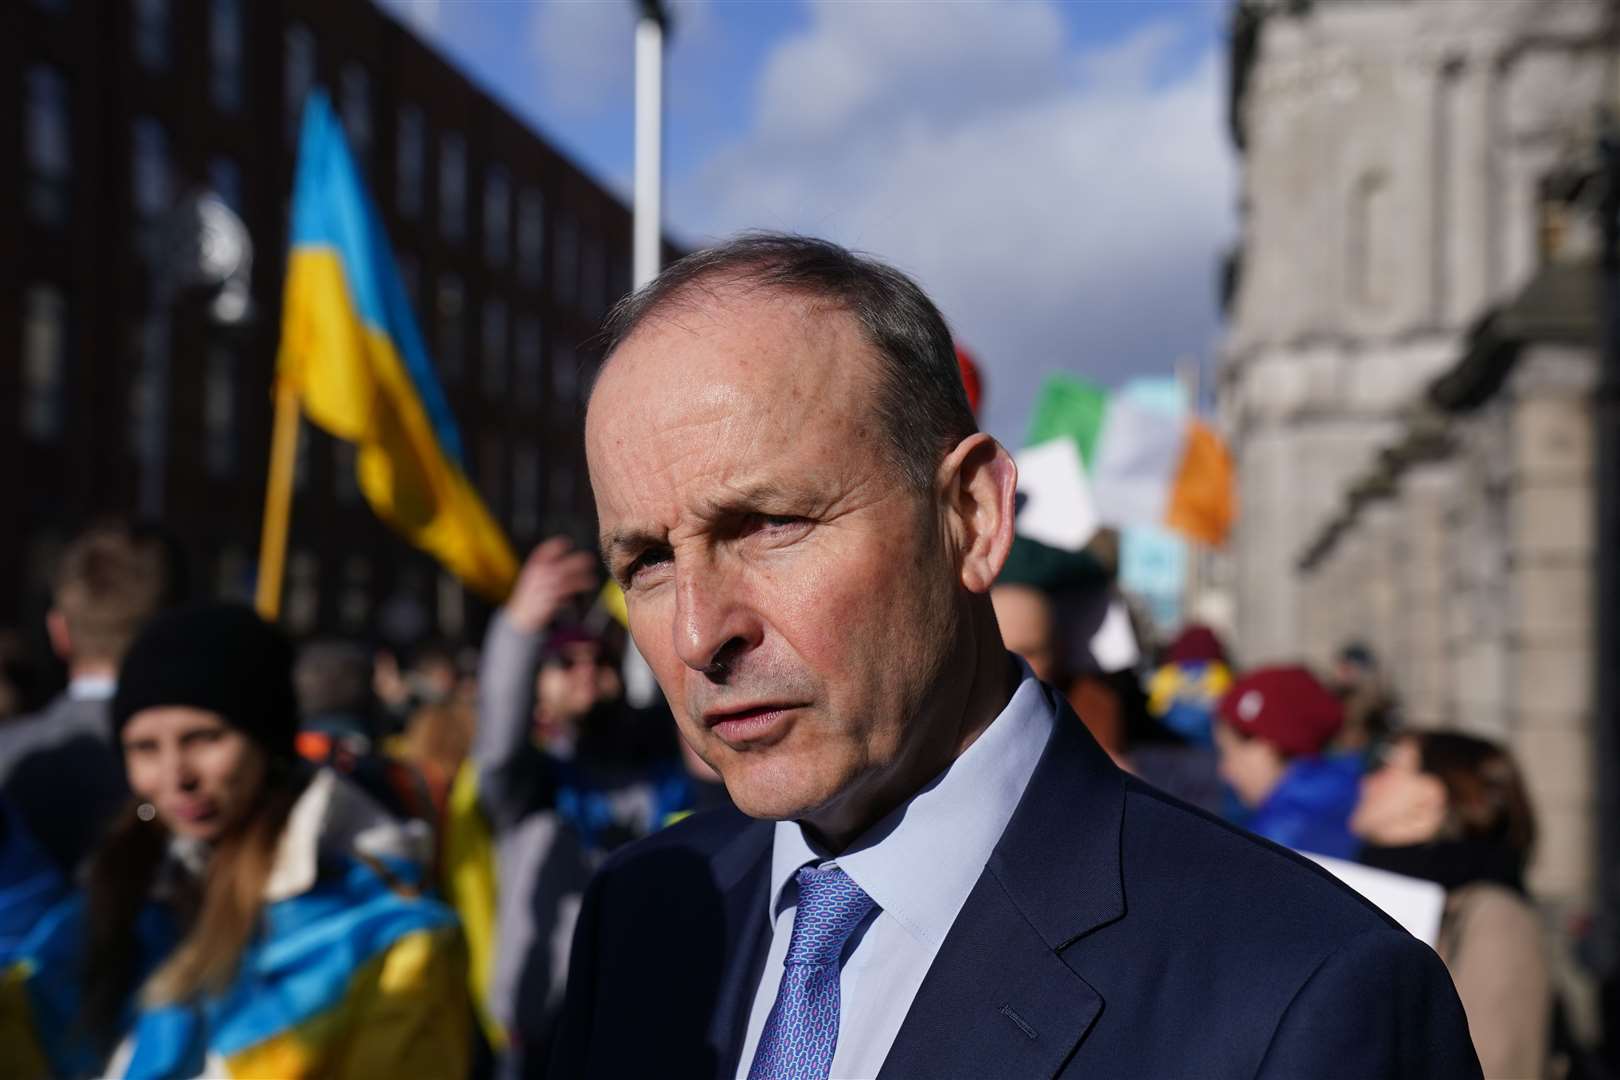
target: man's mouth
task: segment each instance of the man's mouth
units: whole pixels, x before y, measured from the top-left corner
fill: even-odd
[[[727,744],[734,746],[745,744],[776,741],[785,733],[793,712],[802,707],[796,704],[772,702],[721,710],[709,710],[702,715],[706,727]]]

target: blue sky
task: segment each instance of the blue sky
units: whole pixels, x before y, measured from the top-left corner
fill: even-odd
[[[689,246],[743,228],[784,228],[827,236],[894,262],[918,278],[986,369],[986,428],[1016,447],[1041,376],[1069,370],[1115,385],[1134,375],[1167,374],[1181,355],[1209,359],[1220,333],[1215,299],[1216,259],[1235,237],[1235,162],[1224,128],[1226,0],[935,0],[675,0],[666,97],[666,228]],[[610,187],[627,194],[632,170],[633,0],[382,0],[480,83]]]

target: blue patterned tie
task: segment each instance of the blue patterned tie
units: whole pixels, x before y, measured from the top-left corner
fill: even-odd
[[[749,1080],[827,1080],[838,1039],[840,1011],[840,955],[848,938],[871,910],[875,902],[840,868],[797,870],[799,897],[778,994],[768,1017],[749,1072]]]

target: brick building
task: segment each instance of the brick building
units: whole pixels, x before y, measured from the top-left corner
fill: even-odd
[[[251,595],[266,471],[288,205],[301,104],[312,86],[328,89],[383,215],[421,326],[462,432],[472,479],[519,549],[556,530],[589,539],[593,529],[580,440],[581,396],[598,354],[591,340],[607,307],[629,287],[630,213],[622,203],[390,17],[363,0],[128,0],[17,0],[0,19],[0,146],[0,251],[12,252],[0,272],[0,487],[7,492],[12,526],[0,531],[0,624],[31,624],[43,607],[45,573],[64,538],[99,514],[137,515],[164,523],[188,548],[193,594]],[[409,639],[425,632],[474,630],[483,613],[461,589],[374,518],[355,486],[352,451],[304,425],[283,614],[290,629]],[[238,326],[220,324],[206,296],[169,284],[174,207],[185,195],[211,190],[239,215],[252,239],[251,316]]]

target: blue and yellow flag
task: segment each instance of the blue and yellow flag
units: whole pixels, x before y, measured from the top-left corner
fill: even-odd
[[[294,188],[278,377],[291,385],[307,418],[334,436],[356,444],[358,483],[376,513],[417,546],[434,555],[467,586],[495,604],[504,601],[518,572],[514,551],[466,476],[460,437],[448,403],[436,378],[376,209],[366,191],[327,97],[312,91],[306,105]]]

